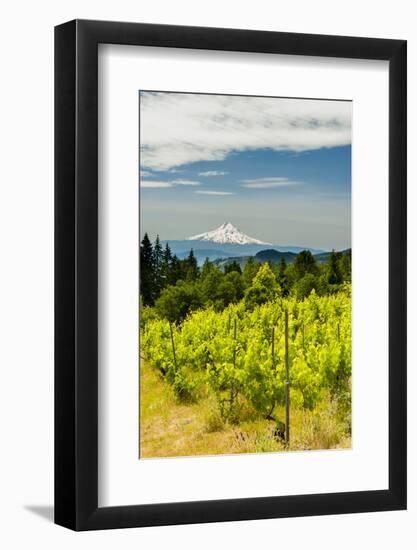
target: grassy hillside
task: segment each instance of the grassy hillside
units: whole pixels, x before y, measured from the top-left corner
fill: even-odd
[[[350,448],[351,440],[344,424],[335,413],[335,405],[328,400],[316,411],[294,410],[292,417],[292,437],[291,445],[288,450],[278,436],[274,436],[275,424],[258,416],[251,408],[246,405],[244,419],[237,425],[232,423],[224,422],[220,416],[213,413],[213,405],[208,394],[195,402],[183,403],[176,398],[172,386],[165,381],[158,370],[142,360],[141,366],[140,415],[140,458],[147,458],[228,454],[252,452],[268,452],[344,448]],[[277,412],[283,419],[285,410],[281,409]]]

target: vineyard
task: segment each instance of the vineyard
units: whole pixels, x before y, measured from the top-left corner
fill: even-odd
[[[303,422],[320,419],[324,413],[333,415],[339,435],[328,446],[338,446],[338,438],[345,441],[350,438],[351,364],[351,305],[350,284],[344,283],[336,293],[320,296],[314,290],[302,301],[293,296],[279,297],[251,309],[246,308],[243,300],[218,311],[211,307],[190,312],[181,323],[174,323],[157,315],[154,308],[143,308],[141,318],[141,354],[146,362],[159,372],[165,384],[169,384],[176,399],[184,405],[203,402],[209,407],[207,432],[231,428],[239,435],[241,426],[249,421],[263,422],[268,436],[276,442],[274,449],[300,448],[300,438],[294,430],[294,443],[289,433],[293,418]],[[308,448],[312,444],[304,443],[301,448]],[[263,436],[257,428],[256,438]]]

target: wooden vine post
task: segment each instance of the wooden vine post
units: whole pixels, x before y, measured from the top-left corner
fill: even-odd
[[[170,322],[169,321],[170,332],[171,342],[172,346],[174,363],[175,369],[177,372],[177,365],[175,347],[173,333],[172,327],[172,323]]]
[[[236,366],[236,348],[237,330],[237,321],[238,320],[234,319],[234,325],[233,340],[235,341],[234,348],[233,359],[234,369]]]
[[[289,358],[288,335],[288,309],[285,312],[285,398],[286,416],[285,427],[286,431],[285,436],[286,445],[289,446],[290,442],[290,397],[289,374]]]
[[[234,321],[233,338],[234,342],[233,357],[233,362],[234,370],[236,367],[236,350],[237,330],[237,321],[235,317]],[[235,398],[235,390],[233,382],[232,382],[231,386],[230,395],[230,405],[232,408]]]
[[[271,333],[271,341],[272,339],[271,347],[272,365],[273,370],[275,367],[275,348],[274,341],[275,339],[274,334],[275,330],[273,325]]]

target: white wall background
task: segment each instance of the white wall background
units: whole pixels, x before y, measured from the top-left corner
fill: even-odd
[[[102,548],[225,548],[229,547],[252,548],[257,546],[331,549],[349,549],[371,545],[382,550],[395,547],[413,548],[417,540],[417,442],[416,357],[415,334],[417,329],[415,280],[417,276],[416,231],[416,151],[417,41],[413,3],[406,0],[338,3],[333,0],[301,0],[283,3],[265,0],[230,2],[215,0],[206,3],[181,0],[155,0],[151,2],[94,0],[41,0],[34,2],[16,0],[3,6],[1,32],[0,137],[1,141],[0,184],[0,361],[2,376],[0,384],[0,544],[7,549],[30,547],[49,549],[89,548],[93,545]],[[259,29],[296,32],[401,38],[408,40],[409,144],[409,299],[409,511],[403,512],[155,528],[75,534],[52,524],[53,470],[53,26],[76,17],[81,18]]]

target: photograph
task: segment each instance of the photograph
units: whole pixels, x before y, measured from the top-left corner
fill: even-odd
[[[417,404],[414,394],[417,383],[417,154],[417,102],[417,72],[417,37],[413,3],[400,0],[378,10],[364,2],[334,8],[329,1],[192,3],[187,0],[138,2],[24,1],[4,3],[1,121],[5,153],[1,161],[2,288],[1,397],[1,548],[55,550],[114,550],[210,550],[218,548],[248,550],[275,543],[291,550],[359,550],[369,540],[378,550],[413,549],[417,522]]]
[[[342,449],[352,448],[352,424],[351,297],[352,293],[351,194],[352,100],[254,96],[139,90],[139,260],[139,334],[139,459]]]

